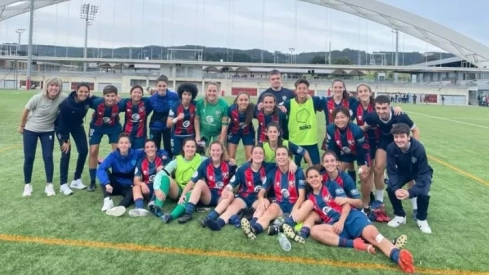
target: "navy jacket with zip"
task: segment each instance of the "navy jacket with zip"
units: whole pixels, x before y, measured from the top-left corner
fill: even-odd
[[[59,111],[55,122],[57,135],[60,140],[65,141],[69,140],[70,131],[78,127],[83,127],[85,117],[93,99],[97,97],[88,97],[86,100],[79,102],[76,101],[76,91],[72,91],[69,95],[59,106]]]

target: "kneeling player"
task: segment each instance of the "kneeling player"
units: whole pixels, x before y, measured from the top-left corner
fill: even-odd
[[[311,211],[313,208],[319,216],[323,224],[313,226],[311,230],[311,236],[319,242],[327,245],[353,248],[366,251],[373,254],[375,250],[372,245],[379,248],[383,253],[399,265],[404,272],[408,273],[414,273],[415,269],[412,255],[407,249],[398,249],[388,240],[379,233],[376,227],[372,225],[365,215],[359,211],[351,208],[349,204],[345,204],[341,207],[336,201],[337,198],[346,197],[343,189],[333,182],[329,182],[326,186],[322,182],[322,177],[316,168],[309,168],[306,173],[308,184],[312,187],[312,191],[308,195],[308,201],[313,202],[301,207],[310,207]],[[369,245],[365,244],[362,238],[371,244]]]
[[[260,217],[255,216],[250,222],[245,217],[241,221],[241,227],[246,236],[252,240],[256,239],[256,235],[268,228],[270,221],[279,217],[288,212],[295,221],[298,217],[299,209],[305,198],[305,187],[303,171],[299,169],[293,173],[289,169],[290,158],[287,148],[283,147],[278,147],[275,152],[276,156],[277,167],[272,170],[267,176],[267,180],[258,194],[258,211],[266,209],[263,215]],[[265,195],[272,186],[276,196],[272,203],[267,207]]]

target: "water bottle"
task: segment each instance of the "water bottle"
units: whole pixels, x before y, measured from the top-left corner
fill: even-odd
[[[281,247],[284,251],[290,251],[291,249],[291,244],[287,237],[286,237],[284,233],[279,233],[278,236],[279,243]]]

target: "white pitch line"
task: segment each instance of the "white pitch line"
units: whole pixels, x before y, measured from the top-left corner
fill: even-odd
[[[475,127],[486,129],[489,129],[489,127],[488,126],[484,126],[471,123],[464,122],[451,119],[435,116],[425,114],[416,112],[409,111],[405,111],[409,114],[414,114],[423,116],[438,119],[453,122],[470,126]]]

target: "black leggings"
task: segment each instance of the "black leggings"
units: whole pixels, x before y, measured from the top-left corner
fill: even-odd
[[[129,207],[133,202],[133,200],[132,185],[123,185],[119,184],[115,178],[111,175],[109,176],[110,180],[110,185],[111,185],[113,189],[112,193],[108,193],[105,188],[105,186],[102,186],[102,190],[104,198],[115,196],[121,196],[124,198],[119,202],[119,206]]]
[[[154,140],[156,144],[156,145],[159,149],[164,148],[164,149],[168,154],[168,158],[171,159],[173,158],[172,150],[171,145],[171,129],[166,129],[162,131],[158,131],[150,130],[150,139]],[[163,148],[161,145],[162,140],[163,142]]]

